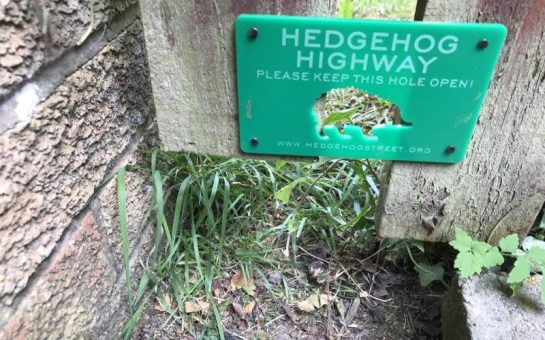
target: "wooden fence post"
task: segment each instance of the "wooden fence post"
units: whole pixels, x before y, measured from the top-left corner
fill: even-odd
[[[385,179],[381,201],[377,214],[377,223],[380,236],[411,238],[433,241],[445,241],[451,239],[455,227],[460,227],[481,240],[497,241],[503,235],[515,232],[522,236],[527,233],[545,200],[545,0],[530,0],[526,1],[510,0],[503,1],[491,0],[451,1],[429,0],[424,20],[431,21],[500,22],[507,26],[509,33],[469,148],[465,159],[461,164],[449,165],[402,163],[394,163]],[[462,63],[451,67],[465,67]],[[433,98],[422,98],[422,100],[438,100]]]
[[[187,1],[179,0],[139,0],[145,33],[146,45],[161,142],[164,149],[174,151],[195,152],[205,154],[229,156],[240,156],[238,132],[238,118],[236,94],[236,76],[234,50],[234,23],[237,16],[241,13],[330,16],[336,12],[336,0],[280,0],[268,1],[234,0]]]

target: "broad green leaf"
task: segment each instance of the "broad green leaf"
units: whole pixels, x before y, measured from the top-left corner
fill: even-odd
[[[424,253],[425,251],[424,244],[420,241],[416,240],[412,240],[411,242],[410,240],[410,244],[416,247],[420,252]]]
[[[528,252],[528,257],[531,262],[534,263],[540,267],[541,267],[545,266],[545,249],[543,249],[537,246],[532,247]]]
[[[467,252],[471,251],[471,244],[469,244],[469,245],[463,242],[456,240],[454,240],[449,243],[452,247],[460,252]]]
[[[484,242],[478,241],[472,241],[472,244],[471,249],[475,254],[484,255],[492,248],[492,246]]]
[[[449,244],[459,251],[459,253],[456,258],[454,265],[459,270],[462,277],[467,277],[481,272],[483,268],[490,268],[502,264],[504,259],[498,248],[490,245],[484,242],[473,240],[466,232],[459,228],[456,228],[455,234],[456,238]]]
[[[282,169],[287,163],[287,161],[283,160],[279,160],[277,161],[276,161],[275,165],[275,169],[278,170]]]
[[[460,252],[456,258],[454,265],[455,268],[459,269],[461,277],[466,278],[471,276],[474,274],[480,273],[483,267],[483,262],[480,256],[476,256],[470,252]]]
[[[454,248],[460,252],[466,252],[471,250],[473,240],[472,240],[470,236],[461,229],[460,228],[456,228],[455,233],[455,240],[451,241],[449,244]]]
[[[304,178],[300,178],[283,187],[274,194],[274,198],[281,201],[287,205],[290,201],[290,196],[293,189],[296,185],[302,182],[306,181],[306,179]]]
[[[527,252],[519,248],[515,250],[512,254],[512,256],[517,257],[524,256],[528,253]]]
[[[526,256],[522,256],[517,259],[514,264],[513,268],[509,274],[507,283],[511,284],[522,283],[525,279],[529,277],[530,273],[530,262]]]
[[[342,0],[339,11],[339,17],[344,18],[352,18],[353,16],[353,7],[352,0]]]
[[[436,280],[442,280],[444,275],[444,268],[439,264],[432,266],[426,264],[420,263],[416,263],[414,268],[419,274],[420,284],[424,287],[428,285],[432,282]]]
[[[519,240],[519,239],[517,234],[512,234],[503,238],[499,241],[499,245],[502,251],[508,253],[512,253],[518,248]]]
[[[339,122],[348,122],[353,113],[355,112],[357,108],[353,108],[345,111],[332,112],[323,120],[323,125],[334,125]]]
[[[514,296],[518,291],[522,285],[522,283],[520,282],[516,283],[509,284],[509,285],[512,291],[511,297],[512,296]]]
[[[290,196],[294,186],[295,185],[289,184],[283,187],[274,194],[274,198],[281,201],[286,204],[288,204],[290,200]]]
[[[287,223],[287,229],[290,234],[295,232],[297,230],[297,226],[294,221],[293,219],[289,219],[289,221]]]
[[[363,227],[364,225],[365,219],[367,212],[368,211],[360,211],[356,216],[346,223],[343,227]]]
[[[459,228],[456,228],[455,231],[455,235],[457,240],[463,241],[464,243],[471,244],[473,240],[472,239],[470,235],[466,233],[463,229]]]
[[[497,247],[491,247],[488,252],[486,252],[483,256],[483,258],[484,266],[488,268],[503,264],[504,260],[504,259],[501,253]]]

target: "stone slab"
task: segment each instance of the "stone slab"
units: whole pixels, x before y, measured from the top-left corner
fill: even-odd
[[[540,299],[540,292],[541,276],[537,275],[528,280],[514,297],[510,297],[510,290],[506,282],[506,276],[490,273],[466,279],[460,279],[453,284],[442,305],[443,327],[443,339],[448,340],[468,339],[485,340],[545,339],[545,306]]]

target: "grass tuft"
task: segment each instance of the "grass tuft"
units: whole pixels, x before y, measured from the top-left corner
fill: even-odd
[[[383,19],[406,20],[412,20],[415,12],[417,0],[353,0],[354,5],[354,17],[359,18],[374,18]]]
[[[230,301],[215,300],[214,290],[220,282],[225,282],[234,272],[240,272],[250,280],[253,275],[264,276],[271,271],[287,272],[293,269],[298,256],[298,246],[310,242],[320,242],[333,252],[349,243],[365,244],[374,234],[373,218],[377,192],[373,190],[377,180],[368,173],[369,162],[323,159],[316,162],[297,162],[230,159],[201,156],[153,152],[151,176],[154,190],[152,206],[155,213],[156,226],[154,247],[149,265],[131,305],[137,308],[147,299],[146,291],[154,294],[162,310],[170,314],[171,321],[189,329],[189,333],[196,335],[217,334],[223,336],[222,314],[230,305]],[[184,303],[206,300],[211,312],[187,313],[184,309]],[[135,322],[134,316],[125,330],[131,332]],[[284,298],[287,302],[293,292],[286,291]],[[118,178],[124,178],[124,170],[118,174]],[[126,229],[126,219],[120,224]],[[124,203],[120,199],[120,211]]]

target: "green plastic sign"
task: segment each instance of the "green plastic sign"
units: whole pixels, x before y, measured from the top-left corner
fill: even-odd
[[[507,32],[502,24],[470,24],[410,22],[253,15],[240,15],[236,22],[236,46],[240,139],[240,148],[244,153],[342,158],[368,158],[392,160],[455,163],[463,159]],[[333,125],[320,128],[321,120],[312,108],[319,97],[331,89],[353,87],[388,100],[400,107],[403,124],[374,126],[370,136],[365,135],[359,126],[345,125],[342,132]]]

